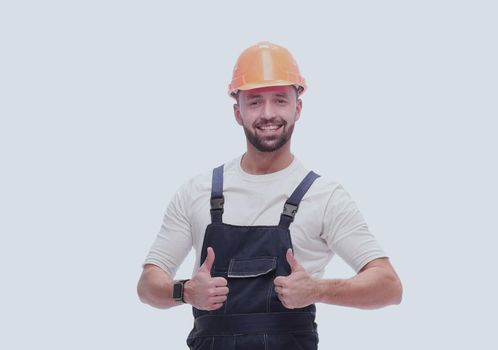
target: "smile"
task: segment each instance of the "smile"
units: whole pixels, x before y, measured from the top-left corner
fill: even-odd
[[[263,126],[258,126],[257,129],[264,131],[272,131],[280,129],[283,126],[281,125],[267,125]]]

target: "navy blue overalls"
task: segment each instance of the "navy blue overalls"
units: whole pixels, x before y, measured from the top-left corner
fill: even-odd
[[[286,202],[278,226],[239,226],[223,223],[222,218],[224,201],[223,190],[223,165],[213,170],[211,198],[211,223],[207,226],[203,243],[200,262],[205,261],[207,254],[207,247],[212,247],[216,255],[211,275],[224,277],[228,282],[229,293],[224,304],[219,310],[205,311],[193,308],[194,326],[187,340],[190,349],[201,350],[260,350],[290,350],[297,349],[308,350],[317,349],[318,338],[314,304],[298,309],[286,309],[279,300],[274,290],[273,280],[277,276],[287,276],[291,272],[286,257],[287,250],[292,247],[289,226],[293,220],[301,200],[318,175],[310,171]]]

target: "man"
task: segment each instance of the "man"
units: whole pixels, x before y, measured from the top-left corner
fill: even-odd
[[[138,286],[138,294],[143,302],[158,308],[167,308],[185,303],[192,305],[195,321],[187,342],[191,349],[316,349],[318,341],[314,304],[318,302],[361,308],[376,308],[401,302],[401,283],[388,259],[371,233],[351,197],[338,183],[326,180],[303,166],[291,152],[291,136],[302,109],[301,96],[307,87],[292,56],[285,48],[268,42],[262,42],[245,50],[238,59],[228,93],[235,99],[234,112],[236,122],[244,128],[248,148],[243,155],[185,183],[176,194],[168,207],[161,230],[147,257]],[[358,273],[350,279],[322,279],[324,268],[336,252]],[[190,280],[173,280],[176,270],[193,245],[196,252],[196,270]]]

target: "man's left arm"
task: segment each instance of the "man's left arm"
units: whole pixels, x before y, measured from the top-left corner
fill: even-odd
[[[347,279],[321,279],[313,277],[307,273],[295,258],[290,248],[287,252],[287,260],[291,268],[291,274],[287,276],[278,276],[274,281],[276,293],[284,306],[291,309],[304,307],[316,302],[367,309],[372,309],[400,303],[402,298],[402,284],[388,258],[378,258],[367,263],[354,277]]]

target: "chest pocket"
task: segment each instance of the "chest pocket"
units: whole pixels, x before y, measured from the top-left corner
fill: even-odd
[[[255,257],[257,258],[243,259],[231,259],[228,270],[228,278],[245,278],[256,277],[267,274],[276,269],[276,257]]]
[[[256,257],[244,259],[231,259],[229,264],[227,276],[229,291],[228,297],[225,306],[225,313],[229,314],[234,313],[249,313],[270,312],[272,293],[274,286],[273,282],[277,265],[277,261],[276,257]]]

